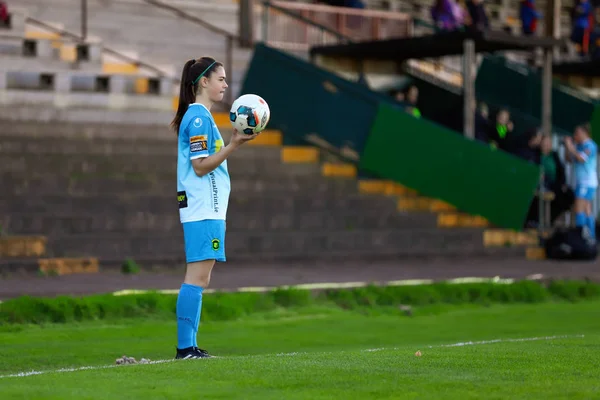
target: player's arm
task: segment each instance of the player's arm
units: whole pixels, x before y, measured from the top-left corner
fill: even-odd
[[[203,157],[192,158],[191,160],[194,171],[199,177],[201,177],[208,174],[214,170],[227,159],[227,157],[236,149],[230,144],[225,146],[218,152],[214,154]]]
[[[578,151],[572,140],[565,140],[565,147],[567,151],[568,160],[577,162],[581,163],[587,161],[588,157],[591,153],[591,149],[586,146],[582,152]]]
[[[189,136],[190,144],[190,158],[195,174],[201,177],[213,171],[229,157],[233,151],[243,143],[253,139],[259,134],[248,135],[240,133],[234,130],[229,144],[225,146],[217,153],[210,155],[209,150],[214,139],[214,131],[211,122],[204,119],[200,127],[195,127],[193,121],[190,125],[190,132]]]

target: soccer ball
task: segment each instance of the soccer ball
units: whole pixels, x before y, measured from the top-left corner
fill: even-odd
[[[246,94],[241,96],[233,102],[230,112],[230,119],[232,126],[240,132],[250,135],[263,131],[270,120],[270,110],[266,101],[258,95],[252,94]]]

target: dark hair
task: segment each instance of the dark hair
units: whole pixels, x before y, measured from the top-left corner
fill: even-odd
[[[178,134],[180,125],[184,115],[189,107],[195,100],[198,89],[200,78],[205,77],[209,78],[212,73],[223,64],[210,57],[203,57],[198,59],[194,59],[187,61],[183,68],[180,85],[179,104],[175,116],[170,125],[173,130]]]
[[[589,123],[585,123],[580,125],[579,125],[575,128],[578,129],[579,129],[585,132],[587,134],[585,135],[591,136],[591,127]]]

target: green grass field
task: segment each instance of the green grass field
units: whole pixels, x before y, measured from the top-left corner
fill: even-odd
[[[189,397],[207,399],[436,399],[600,399],[600,300],[589,301],[502,305],[432,305],[416,308],[412,317],[405,316],[398,309],[373,307],[350,310],[318,305],[271,311],[228,321],[207,322],[200,327],[199,345],[219,357],[212,359],[171,362],[175,352],[175,321],[165,318],[86,322],[66,324],[0,326],[0,391],[2,399],[41,399],[174,398]],[[166,361],[158,364],[115,366],[115,359],[123,355]],[[44,373],[28,376],[17,375],[32,370]],[[415,356],[416,351],[422,351],[422,357]]]

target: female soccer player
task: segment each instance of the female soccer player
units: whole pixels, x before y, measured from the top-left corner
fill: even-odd
[[[595,227],[596,219],[593,213],[593,203],[596,196],[596,192],[598,185],[597,160],[597,145],[591,138],[591,133],[588,125],[580,125],[575,128],[573,138],[567,136],[564,140],[566,151],[566,160],[574,163],[575,183],[575,204],[574,209],[576,226],[587,227],[591,236],[595,241],[596,235]]]
[[[247,135],[234,130],[229,143],[225,146],[221,135],[210,112],[212,105],[222,100],[227,87],[225,71],[222,64],[209,57],[203,57],[196,60],[191,60],[186,63],[182,73],[178,108],[171,125],[178,135],[177,192],[180,217],[183,228],[187,266],[184,282],[181,286],[176,305],[177,325],[177,346],[176,359],[193,359],[211,357],[206,351],[197,347],[196,337],[201,313],[203,289],[208,286],[215,261],[225,262],[225,223],[230,191],[230,181],[226,159],[242,144],[255,138],[257,134]]]

